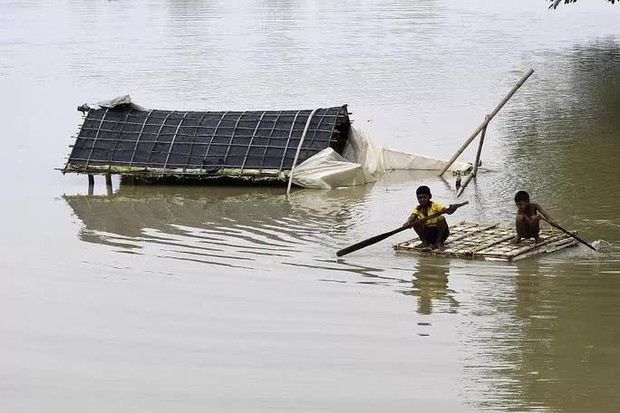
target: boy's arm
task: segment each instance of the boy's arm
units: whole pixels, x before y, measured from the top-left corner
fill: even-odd
[[[534,205],[536,209],[544,219],[552,225],[558,225],[557,223],[552,216],[545,211],[540,205],[536,203]]]
[[[408,218],[406,222],[402,225],[405,226],[411,226],[415,221],[419,220],[419,217],[414,213],[412,213]]]
[[[450,206],[449,207],[445,207],[440,211],[443,213],[445,213],[449,215],[453,214],[456,210],[457,209]]]

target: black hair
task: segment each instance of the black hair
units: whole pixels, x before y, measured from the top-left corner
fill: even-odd
[[[429,187],[427,186],[419,186],[416,191],[416,196],[421,194],[425,194],[429,195],[429,197],[431,196],[431,192]]]
[[[522,201],[529,202],[530,200],[529,194],[525,191],[518,191],[516,194],[514,199],[516,203],[517,202]]]

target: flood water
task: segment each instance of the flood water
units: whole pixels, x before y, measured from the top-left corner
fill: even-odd
[[[49,1],[27,2],[0,0],[0,121],[3,147],[0,153],[3,229],[0,245],[0,409],[4,412],[281,412],[528,411],[611,412],[620,405],[620,221],[618,185],[620,149],[620,6],[602,1],[582,1],[550,11],[543,0],[318,1]],[[304,109],[348,104],[353,121],[379,145],[448,159],[529,68],[535,72],[490,124],[486,135],[481,173],[459,199],[471,201],[447,221],[513,222],[515,191],[525,189],[560,222],[599,248],[596,253],[582,246],[547,256],[508,263],[395,255],[390,246],[414,235],[406,232],[337,260],[336,250],[402,225],[415,201],[415,187],[427,183],[440,203],[456,202],[454,177],[425,172],[394,172],[371,185],[330,190],[295,190],[287,199],[284,188],[128,186],[115,181],[112,195],[97,177],[94,195],[87,195],[87,177],[60,174],[81,120],[75,106],[129,93],[139,105],[157,109],[202,110]],[[473,144],[460,159],[472,162],[476,148]]]

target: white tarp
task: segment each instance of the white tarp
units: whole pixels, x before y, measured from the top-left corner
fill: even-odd
[[[342,156],[338,155],[333,149],[328,148],[303,162],[294,169],[292,182],[297,185],[308,188],[331,188],[341,186],[361,185],[375,181],[388,170],[441,170],[446,166],[448,161],[399,151],[374,144],[363,131],[357,129],[352,126],[349,137]],[[448,170],[464,172],[472,168],[471,163],[459,162],[454,162]]]
[[[111,108],[121,105],[126,104],[137,110],[144,111],[149,110],[145,108],[132,102],[130,95],[122,95],[108,100],[100,101],[96,103],[88,103],[87,106],[92,109]]]
[[[341,156],[331,148],[327,148],[305,161],[296,168],[293,173],[293,184],[307,188],[312,188],[327,189],[335,187],[344,186],[364,185],[368,182],[373,182],[366,175],[366,171],[360,164],[351,162]]]

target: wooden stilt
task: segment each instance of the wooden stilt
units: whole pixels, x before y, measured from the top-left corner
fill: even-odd
[[[110,198],[113,194],[113,189],[111,175],[110,173],[106,174],[106,184],[107,194]]]
[[[92,174],[88,174],[88,195],[91,196],[94,194],[94,177]]]

